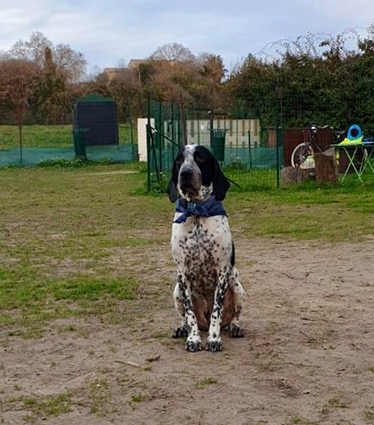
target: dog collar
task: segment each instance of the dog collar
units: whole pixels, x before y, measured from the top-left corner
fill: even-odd
[[[176,212],[182,213],[178,218],[174,220],[174,223],[181,223],[186,221],[188,217],[192,216],[197,217],[201,216],[204,217],[209,217],[221,215],[227,216],[226,212],[221,201],[216,200],[215,196],[211,196],[207,201],[199,202],[190,202],[185,199],[178,198],[176,206]]]

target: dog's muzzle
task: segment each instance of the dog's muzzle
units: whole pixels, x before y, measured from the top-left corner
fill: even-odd
[[[199,189],[198,178],[197,179],[196,174],[193,169],[187,168],[185,168],[180,171],[179,178],[179,187],[181,191],[184,195],[192,194],[196,194],[197,193]]]

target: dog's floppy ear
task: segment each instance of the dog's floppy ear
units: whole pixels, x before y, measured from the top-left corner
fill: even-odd
[[[215,159],[214,173],[213,180],[213,194],[218,201],[223,201],[230,186],[229,182],[224,175],[217,160]]]
[[[174,161],[173,166],[171,172],[171,178],[168,184],[167,189],[167,193],[171,202],[173,203],[176,202],[178,195],[177,189],[178,175],[178,171],[176,161]]]
[[[167,193],[171,202],[173,203],[176,202],[178,194],[177,191],[176,186],[173,180],[174,179],[171,179],[167,187]]]

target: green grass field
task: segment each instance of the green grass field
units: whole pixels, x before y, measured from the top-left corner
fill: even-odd
[[[61,148],[73,146],[72,127],[71,125],[26,125],[22,127],[23,137],[23,147],[57,147]],[[10,149],[19,147],[19,137],[18,128],[15,126],[0,126],[0,149]],[[119,138],[120,144],[130,143],[131,139],[131,133],[130,126],[126,124],[119,124]],[[133,128],[133,143],[137,142],[136,128]]]
[[[0,325],[8,327],[10,332],[28,337],[40,336],[43,332],[43,324],[54,318],[91,314],[111,316],[111,309],[118,300],[126,302],[134,297],[140,282],[137,267],[140,257],[145,254],[144,267],[150,274],[157,265],[146,262],[146,247],[156,244],[168,243],[173,209],[166,195],[158,196],[145,194],[146,175],[137,164],[122,165],[98,165],[79,168],[0,169],[1,189],[0,198]],[[225,203],[233,230],[241,232],[248,238],[270,238],[297,239],[338,242],[358,240],[374,230],[374,185],[352,185],[342,187],[296,187],[286,189],[229,193]],[[117,249],[127,249],[129,254],[128,261],[121,263],[121,273],[110,258]]]

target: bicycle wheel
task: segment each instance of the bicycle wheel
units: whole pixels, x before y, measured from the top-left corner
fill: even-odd
[[[311,146],[304,143],[300,143],[302,144],[297,145],[294,149],[291,156],[291,163],[292,167],[297,168],[314,168],[314,157],[313,159],[314,152],[312,147]]]

